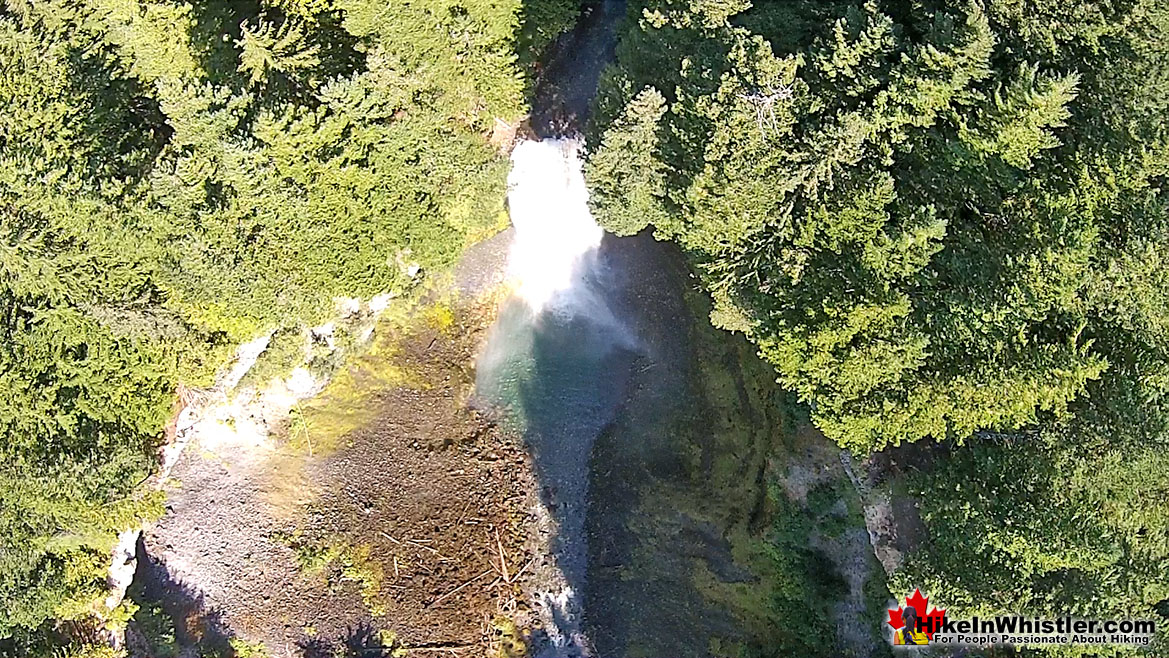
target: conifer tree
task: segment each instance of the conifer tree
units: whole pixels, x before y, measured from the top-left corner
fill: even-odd
[[[525,109],[516,50],[520,0],[443,0],[390,4],[357,0],[267,0],[257,3],[150,2],[142,0],[7,0],[0,9],[0,376],[0,638],[32,642],[56,621],[99,613],[114,536],[160,513],[160,500],[144,490],[179,385],[205,387],[237,343],[274,330],[312,326],[334,312],[334,297],[407,291],[430,272],[451,263],[466,246],[500,228],[508,162],[488,138],[497,121],[515,122]],[[422,274],[400,263],[417,261]]]
[[[632,19],[598,99],[589,165],[598,221],[619,233],[652,225],[656,236],[677,241],[692,259],[715,303],[714,322],[747,335],[776,368],[779,381],[808,404],[814,423],[838,444],[860,455],[919,440],[947,441],[910,481],[921,502],[929,537],[894,576],[893,587],[922,586],[961,614],[1000,612],[1155,617],[1169,610],[1163,565],[1169,559],[1163,489],[1169,411],[1166,372],[1167,215],[1165,110],[1169,95],[1169,7],[1151,0],[1109,3],[1044,0],[971,2],[700,2],[644,0],[631,8]],[[654,125],[636,125],[640,140],[630,139],[629,118],[643,88],[661,91],[666,109]],[[618,166],[623,156],[654,182],[647,185]]]

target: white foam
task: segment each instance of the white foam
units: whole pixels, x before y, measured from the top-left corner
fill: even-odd
[[[600,244],[603,232],[592,217],[587,205],[588,193],[584,180],[578,142],[570,139],[550,139],[539,141],[522,140],[512,151],[508,200],[511,219],[515,229],[515,236],[509,256],[508,273],[515,286],[516,293],[534,313],[560,303],[579,285],[585,259],[592,255]]]

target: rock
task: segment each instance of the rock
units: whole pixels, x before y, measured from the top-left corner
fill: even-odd
[[[303,367],[298,367],[292,371],[286,383],[288,390],[299,397],[306,397],[311,394],[317,385],[317,381],[309,371]]]

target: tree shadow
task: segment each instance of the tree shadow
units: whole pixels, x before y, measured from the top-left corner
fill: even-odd
[[[320,637],[307,637],[296,644],[302,658],[388,658],[400,647],[395,643],[386,644],[383,640],[381,634],[368,623],[363,622],[354,627],[349,627],[344,634],[333,640]]]
[[[502,309],[491,340],[508,355],[506,363],[491,362],[480,370],[502,385],[477,387],[481,396],[508,409],[520,421],[544,504],[558,527],[550,548],[571,594],[544,602],[553,627],[542,641],[551,655],[570,656],[580,653],[621,654],[634,644],[687,654],[687,648],[706,647],[710,635],[737,636],[733,618],[707,603],[690,576],[694,560],[705,562],[718,580],[747,583],[753,576],[736,567],[721,529],[689,516],[685,510],[654,510],[652,537],[634,531],[647,492],[665,487],[699,490],[713,467],[713,445],[693,438],[707,435],[702,400],[691,387],[693,364],[689,343],[691,315],[683,296],[688,274],[679,253],[645,234],[630,238],[605,237],[596,253],[583,260],[563,306],[552,306],[534,315],[521,300],[512,300]],[[642,574],[629,572],[639,553],[655,555],[655,564]],[[743,501],[742,508],[749,511],[754,501]]]
[[[533,311],[523,299],[514,298],[503,304],[477,371],[476,396],[490,408],[501,409],[520,431],[530,454],[542,504],[557,524],[550,548],[567,587],[563,591],[553,592],[543,608],[553,628],[546,629],[551,637],[536,638],[535,645],[546,644],[563,657],[586,653],[581,626],[583,589],[588,557],[584,536],[588,489],[588,468],[594,441],[615,416],[625,394],[625,386],[635,355],[634,346],[603,302],[608,293],[596,272],[597,259],[587,258],[577,268],[574,287],[543,310]]]
[[[126,632],[126,643],[129,656],[139,658],[165,658],[193,652],[204,658],[227,658],[236,655],[230,641],[235,637],[224,621],[221,609],[208,608],[203,593],[174,577],[164,563],[153,558],[146,550],[144,540],[140,537],[137,548],[137,565],[133,583],[126,596],[140,607],[129,622]]]
[[[194,3],[190,37],[204,74],[211,83],[232,87],[236,92],[252,91],[256,94],[252,114],[262,108],[273,109],[289,104],[316,108],[320,103],[316,90],[325,81],[350,76],[365,66],[366,56],[359,46],[359,39],[344,29],[342,11],[330,8],[311,12],[311,16],[253,0],[238,0],[231,3]],[[296,48],[312,53],[316,63],[311,67],[295,71],[267,70],[263,84],[257,86],[248,84],[248,76],[241,73],[241,41],[245,24],[252,30],[268,31],[269,35],[286,35],[291,31],[300,35]]]
[[[94,56],[88,49],[74,48],[69,51],[67,62],[68,70],[65,80],[72,97],[88,100],[86,110],[78,113],[79,134],[102,136],[92,141],[92,148],[79,148],[76,152],[88,154],[86,165],[91,176],[137,180],[147,173],[173,133],[157,101],[140,81],[118,71],[108,45],[103,56]]]
[[[239,654],[232,641],[236,637],[223,620],[222,610],[207,607],[204,595],[172,576],[166,566],[149,556],[141,539],[138,545],[138,563],[134,582],[127,596],[140,607],[130,622],[126,634],[128,654],[132,658],[175,658],[182,656],[196,655],[202,658],[232,658]],[[360,622],[334,637],[307,636],[296,643],[296,650],[301,658],[388,658],[402,647],[393,639],[388,640],[368,622]]]
[[[200,60],[199,64],[207,78],[215,85],[235,85],[243,77],[238,73],[239,55],[236,43],[242,35],[241,25],[244,21],[253,19],[261,12],[261,3],[256,0],[237,0],[230,2],[192,3],[193,22],[190,32],[193,51]]]
[[[524,76],[525,96],[530,100],[534,97],[536,87],[550,58],[550,51],[569,33],[577,27],[582,13],[588,12],[597,3],[586,0],[524,0],[521,4],[514,38],[518,64]]]

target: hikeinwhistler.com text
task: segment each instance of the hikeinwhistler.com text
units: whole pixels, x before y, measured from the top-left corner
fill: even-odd
[[[931,644],[976,645],[1149,645],[1156,633],[1156,622],[1148,619],[1076,619],[1069,617],[1049,619],[1005,615],[992,618],[975,617],[968,619],[922,620],[922,629],[934,632]]]

